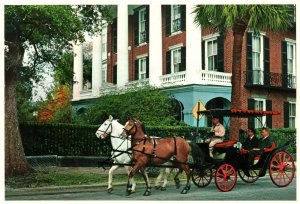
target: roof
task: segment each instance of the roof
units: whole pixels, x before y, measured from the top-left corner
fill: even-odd
[[[221,117],[225,116],[234,117],[253,117],[269,115],[278,115],[281,113],[277,111],[270,111],[252,110],[246,110],[232,109],[228,110],[222,109],[212,109],[210,110],[200,111],[196,113],[215,117]]]

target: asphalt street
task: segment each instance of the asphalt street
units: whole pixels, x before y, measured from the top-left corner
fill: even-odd
[[[142,184],[138,184],[136,193],[129,196],[125,196],[125,185],[117,186],[114,187],[114,191],[110,194],[108,194],[105,187],[96,187],[82,191],[76,191],[76,189],[72,189],[72,191],[52,191],[33,194],[28,193],[26,194],[22,194],[6,195],[6,200],[226,200],[257,200],[255,201],[264,200],[285,200],[296,201],[296,177],[290,185],[284,188],[279,188],[273,184],[269,177],[264,177],[252,184],[248,184],[239,179],[235,187],[232,191],[224,193],[218,190],[213,180],[207,188],[199,188],[193,185],[188,194],[184,195],[180,194],[181,189],[176,189],[173,184],[168,185],[166,191],[163,191],[152,189],[152,195],[147,197],[143,196],[145,188]]]

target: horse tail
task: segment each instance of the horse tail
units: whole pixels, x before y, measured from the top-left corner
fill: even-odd
[[[205,154],[203,150],[195,143],[191,142],[189,142],[189,145],[191,150],[190,152],[194,162],[194,164],[201,165],[203,165],[205,160]]]

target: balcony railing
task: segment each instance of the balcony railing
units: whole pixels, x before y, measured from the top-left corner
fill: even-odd
[[[148,86],[149,84],[149,79],[147,78],[145,79],[137,80],[128,82],[125,86],[127,88],[135,88],[139,87]]]
[[[296,89],[296,76],[295,76],[291,74],[283,74],[270,72],[266,72],[259,70],[249,70],[245,72],[246,79],[245,86],[250,87],[259,87],[285,89]]]
[[[160,77],[160,79],[162,86],[171,86],[182,85],[186,84],[186,72],[184,71],[180,72],[179,72],[171,74],[164,75]]]
[[[201,73],[201,84],[212,85],[229,86],[231,86],[231,78],[232,74],[230,73],[221,72],[211,71],[204,71],[202,72]]]

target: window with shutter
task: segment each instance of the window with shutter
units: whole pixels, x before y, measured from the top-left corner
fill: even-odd
[[[272,117],[271,115],[267,115],[266,118],[266,125],[268,128],[272,128]],[[268,111],[272,111],[272,100],[266,100],[266,110]]]
[[[265,111],[266,109],[266,99],[255,98],[254,101],[254,110],[261,110]],[[266,116],[258,116],[260,117],[256,117],[255,120],[254,127],[257,128],[262,128],[266,123]]]
[[[139,10],[139,44],[145,43],[147,41],[146,24],[146,8],[144,8]]]
[[[288,128],[290,127],[289,122],[289,118],[290,110],[289,112],[290,107],[290,103],[286,101],[284,103],[284,128]]]
[[[263,50],[264,56],[263,60],[264,64],[263,63],[264,69],[264,79],[263,84],[268,86],[269,84],[270,86],[270,51],[269,42],[269,38],[265,36],[263,36],[263,45],[264,43]]]
[[[179,5],[171,5],[171,33],[175,33],[176,32],[181,31],[181,6]]]
[[[295,57],[295,43],[287,42],[287,87],[290,88],[296,88],[296,74]]]
[[[262,35],[256,34],[252,34],[252,69],[253,67],[252,74],[253,84],[258,84],[263,85],[264,79],[264,75],[263,56],[263,51],[262,46],[263,48],[263,42]]]
[[[295,128],[295,124],[296,112],[296,103],[294,102],[289,102],[289,128]]]
[[[212,71],[218,71],[217,67],[217,63],[218,47],[217,37],[213,37],[208,39],[207,40],[206,38],[204,46],[205,45],[204,51],[205,49],[205,60],[204,58],[205,64],[205,70]]]
[[[181,59],[181,48],[177,48],[172,50],[171,51],[171,73],[175,73],[180,71]]]
[[[255,108],[255,100],[251,98],[249,98],[248,101],[248,109],[250,110],[254,110]],[[253,117],[249,117],[248,120],[248,128],[255,128],[255,118]]]
[[[170,74],[171,72],[171,51],[167,51],[166,54],[166,74]]]
[[[165,18],[166,32],[166,36],[169,36],[171,33],[171,7],[170,5],[166,5],[165,8],[165,16],[166,14]]]
[[[282,86],[285,88],[287,88],[288,84],[287,65],[287,43],[286,41],[282,41],[281,46],[281,52],[282,68]]]

